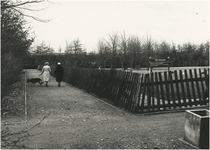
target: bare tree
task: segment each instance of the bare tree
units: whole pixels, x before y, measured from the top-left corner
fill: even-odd
[[[132,62],[133,62],[132,65],[133,63],[133,68],[136,68],[137,65],[140,65],[140,61],[143,56],[142,55],[142,43],[141,39],[137,36],[132,36],[129,38],[128,47],[129,53],[131,54]]]
[[[32,15],[29,15],[29,12],[38,11],[44,10],[46,8],[38,9],[32,9],[30,8],[30,4],[32,4],[44,2],[44,0],[30,0],[24,1],[16,0],[10,1],[12,0],[2,0],[1,3],[1,11],[5,11],[10,10],[14,11],[23,16],[33,18],[33,19],[41,22],[45,22],[46,23],[50,21],[51,20],[44,20],[39,18]]]
[[[37,45],[35,50],[32,52],[39,55],[43,55],[52,53],[55,51],[49,46],[51,45],[47,46],[46,44],[43,40],[40,45]]]
[[[112,52],[112,58],[111,65],[111,69],[116,69],[116,58],[118,50],[119,39],[118,34],[117,32],[113,32],[112,34],[109,34],[109,43],[107,40],[107,43],[109,46]]]
[[[73,54],[73,48],[71,44],[71,42],[70,44],[67,40],[66,42],[66,46],[65,51],[66,54]]]
[[[106,59],[104,54],[105,50],[105,45],[103,40],[101,39],[99,39],[97,47],[98,48],[99,58],[99,66],[102,67],[102,62],[106,63]]]
[[[79,39],[76,39],[72,41],[71,46],[72,44],[72,48],[73,50],[75,55],[83,52],[82,48],[82,44],[81,44]]]
[[[159,44],[157,44],[157,48],[155,53],[157,53],[157,56],[161,58],[165,58],[169,57],[169,56],[171,52],[171,45],[166,42],[167,41],[163,41]]]
[[[25,1],[15,0],[17,1],[12,0],[14,1],[6,0],[2,0],[1,2],[2,6],[1,4],[1,9],[4,10],[10,8],[14,9],[15,8],[27,9],[23,7],[20,7],[27,4],[35,3],[39,3],[45,1],[43,0],[39,0]]]
[[[148,59],[150,56],[153,56],[153,42],[151,38],[151,36],[150,38],[147,34],[144,44],[144,48],[146,48],[144,50],[146,51]]]
[[[82,45],[79,39],[75,39],[70,42],[66,41],[66,44],[65,53],[69,55],[66,56],[72,59],[70,60],[69,58],[68,63],[69,65],[71,61],[71,65],[72,63],[75,68],[81,60],[82,62],[83,60],[83,55],[85,55],[84,51],[82,47]]]
[[[122,54],[121,57],[121,67],[125,69],[127,68],[127,63],[128,55],[127,57],[128,53],[128,43],[129,39],[126,34],[127,33],[123,32],[120,37],[120,53]]]
[[[71,42],[71,46],[74,53],[74,66],[76,67],[78,65],[81,58],[79,57],[82,55],[79,55],[83,53],[82,44],[81,44],[79,39],[75,39]],[[81,61],[80,63],[82,63]]]
[[[107,62],[113,59],[110,58],[112,58],[111,55],[112,57],[111,52],[111,50],[108,45],[105,41],[104,39],[99,39],[98,44],[99,59],[100,64],[98,64],[102,67],[106,67],[107,66]]]
[[[148,67],[149,70],[149,57],[154,57],[153,54],[153,49],[154,43],[151,38],[152,37],[147,35],[145,40],[144,43],[144,52],[145,56],[144,57],[146,58],[144,58],[147,63],[146,63]]]

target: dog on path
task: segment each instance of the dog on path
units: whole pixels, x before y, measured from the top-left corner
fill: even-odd
[[[34,84],[35,87],[35,83],[39,83],[41,86],[43,84],[42,80],[39,78],[33,78],[29,79],[28,77],[27,82],[27,83],[32,82],[30,83]]]

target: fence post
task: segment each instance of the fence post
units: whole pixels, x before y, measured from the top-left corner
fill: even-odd
[[[193,76],[191,68],[189,71],[191,82],[192,91],[194,102],[193,103],[196,107],[197,105],[197,101],[195,93],[196,93],[195,89],[194,85],[195,87],[194,83]]]
[[[170,57],[166,57],[168,58],[166,59],[168,63],[168,72],[170,72]]]
[[[157,103],[157,110],[160,111],[160,97],[159,86],[158,81],[159,83],[158,79],[158,75],[156,71],[155,74],[155,81],[156,89]]]
[[[175,77],[176,89],[176,93],[178,100],[179,106],[181,109],[182,105],[181,102],[180,91],[178,79],[178,73],[176,69],[174,72]]]
[[[144,77],[143,87],[142,91],[143,91],[142,96],[142,98],[140,94],[141,102],[141,111],[143,114],[144,110],[144,101],[146,90],[145,86],[146,88],[147,77],[148,79],[148,74],[144,74],[143,78]]]
[[[151,73],[148,74],[147,83],[147,105],[148,113],[150,111],[151,99],[151,83],[150,76],[151,78]]]
[[[199,76],[200,79],[201,87],[203,95],[204,95],[205,91],[203,83],[202,72],[201,74],[201,69],[199,69],[199,73],[200,77]],[[204,99],[202,99],[202,104],[204,104],[205,106],[206,103]],[[205,78],[204,81],[205,83]],[[202,95],[202,97],[203,97],[203,96]]]
[[[165,85],[166,91],[166,93],[168,104],[169,110],[171,107],[171,103],[169,94],[170,90],[169,92],[169,86],[168,81],[167,72],[164,72],[165,83],[164,81]]]
[[[194,74],[196,83],[197,91],[199,99],[199,104],[201,105],[202,104],[201,99],[201,97],[199,85],[197,76],[197,72],[195,68],[194,70]]]
[[[134,112],[138,113],[139,111],[139,107],[141,99],[141,95],[142,89],[143,84],[144,74],[141,74],[140,77],[140,85],[139,90],[138,101],[136,109],[136,111]]]
[[[162,105],[165,111],[166,108],[165,103],[164,93],[163,86],[163,85],[161,73],[160,71],[158,74],[159,75],[160,87],[161,91]]]
[[[190,89],[188,81],[189,79],[188,80],[187,70],[184,71],[185,73],[186,86],[188,95],[189,105],[192,106],[191,96]]]
[[[175,96],[173,83],[172,72],[169,71],[168,73],[169,75],[169,79],[171,87],[171,92],[173,103],[173,107],[176,108],[176,105]]]

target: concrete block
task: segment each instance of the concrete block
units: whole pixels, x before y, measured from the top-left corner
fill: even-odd
[[[209,110],[205,109],[200,109],[196,110],[186,110],[185,115],[184,135],[184,140],[200,148],[210,149],[209,148]]]

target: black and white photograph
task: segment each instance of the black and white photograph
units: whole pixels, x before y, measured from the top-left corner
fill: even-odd
[[[174,1],[170,0],[31,0],[1,0],[1,149],[209,149],[209,57],[210,35],[209,25],[210,13],[210,0],[201,1],[185,0]]]

